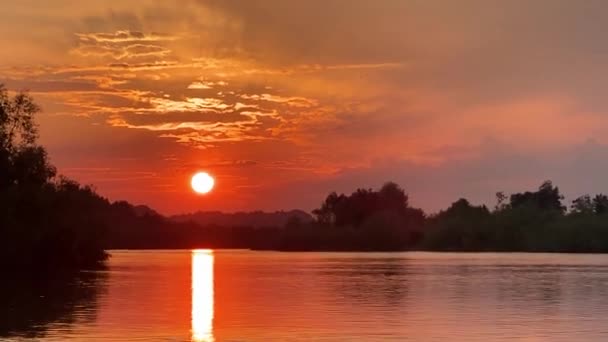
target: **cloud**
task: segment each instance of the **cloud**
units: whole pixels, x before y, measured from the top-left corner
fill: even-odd
[[[224,81],[215,81],[217,82],[209,81],[194,81],[186,88],[191,89],[212,89],[216,87],[224,87],[228,85],[228,83]]]
[[[175,61],[159,61],[151,63],[112,63],[108,64],[108,68],[112,69],[125,69],[133,71],[141,71],[159,70],[179,68],[188,67],[192,67],[192,65],[184,65],[179,63]],[[101,66],[101,70],[108,69]]]
[[[267,112],[251,110],[257,106],[242,106],[241,102],[233,106],[216,99],[194,98],[188,98],[183,101],[170,100],[163,98],[153,98],[149,100],[153,107],[148,109],[135,110],[131,112],[120,111],[110,117],[106,122],[111,126],[160,132],[159,137],[173,139],[179,143],[198,148],[209,148],[221,143],[248,141],[260,141],[270,139],[280,139],[271,133],[272,128],[277,127],[283,120],[276,111]]]
[[[256,94],[250,95],[244,94],[240,95],[241,99],[260,101],[265,101],[286,104],[290,106],[299,107],[309,107],[317,105],[316,101],[301,97],[285,97],[277,95],[273,95],[266,93],[258,95]]]
[[[153,98],[149,99],[150,103],[159,111],[185,111],[208,110],[221,112],[231,107],[228,104],[223,102],[223,100],[214,98],[200,98],[196,97],[190,98],[189,97],[183,100],[174,100],[163,98]]]
[[[133,45],[122,47],[94,46],[83,46],[71,51],[74,53],[87,57],[91,56],[104,57],[110,57],[117,60],[150,57],[162,58],[170,54],[172,51],[160,46],[152,45],[135,44]]]
[[[191,89],[213,89],[212,84],[200,82],[201,81],[197,81],[193,82],[186,88]]]
[[[176,41],[183,37],[154,33],[147,33],[136,31],[123,30],[112,33],[75,33],[78,40],[78,46],[70,52],[85,57],[107,57],[116,60],[153,58],[160,61],[165,57],[170,55],[172,50],[162,44],[166,42]]]
[[[287,203],[311,206],[334,184],[347,191],[362,185],[376,186],[389,177],[408,185],[425,206],[444,205],[460,192],[478,201],[504,183],[513,189],[534,186],[553,171],[573,191],[590,188],[587,183],[604,184],[600,173],[608,121],[603,91],[608,74],[604,56],[608,46],[603,34],[608,28],[603,14],[608,8],[606,1],[592,0],[579,3],[563,0],[514,1],[466,0],[458,2],[405,0],[358,1],[340,0],[291,2],[278,0],[246,1],[185,0],[175,7],[150,0],[139,1],[124,0],[78,5],[59,0],[51,5],[42,2],[25,12],[18,4],[7,4],[0,15],[0,33],[11,48],[0,51],[0,80],[12,89],[30,89],[45,109],[40,126],[54,159],[73,168],[99,155],[106,167],[123,158],[144,158],[141,164],[167,172],[178,162],[157,157],[172,154],[181,163],[204,157],[200,164],[218,166],[221,160],[256,160],[245,175],[226,166],[223,177],[240,180],[228,185],[246,189],[251,176],[265,197],[255,203],[272,209]],[[273,183],[311,191],[302,200],[285,197]],[[252,206],[253,192],[234,199],[218,205]],[[119,196],[121,186],[104,183],[104,190]],[[270,171],[277,175],[272,182],[260,182]],[[587,150],[579,146],[585,141],[595,141]],[[587,180],[573,181],[577,173]],[[135,186],[124,193],[135,194]],[[138,168],[129,164],[129,173]]]
[[[146,42],[174,41],[182,38],[177,36],[152,32],[147,34],[143,32],[124,30],[120,30],[113,33],[77,33],[75,34],[79,39],[81,43],[87,42],[94,43],[123,43],[127,42],[131,43],[140,44]]]

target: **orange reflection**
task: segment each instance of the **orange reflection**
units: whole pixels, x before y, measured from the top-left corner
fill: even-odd
[[[214,258],[212,250],[192,250],[192,340],[198,342],[214,342],[213,331],[214,305],[214,287],[213,272]]]

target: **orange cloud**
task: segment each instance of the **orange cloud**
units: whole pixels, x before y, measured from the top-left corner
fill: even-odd
[[[589,170],[602,159],[608,124],[603,91],[606,75],[602,50],[606,21],[589,13],[604,13],[608,6],[600,1],[580,7],[573,3],[556,6],[550,1],[496,4],[475,0],[466,5],[436,1],[379,1],[373,5],[345,0],[327,2],[287,2],[279,0],[238,2],[186,1],[175,7],[155,1],[73,4],[60,0],[23,11],[17,3],[3,5],[0,33],[11,48],[0,51],[0,80],[12,89],[29,89],[46,110],[40,117],[42,134],[54,160],[68,173],[100,184],[100,190],[113,196],[147,200],[136,192],[142,188],[172,195],[169,211],[195,205],[178,182],[195,164],[218,168],[226,190],[217,208],[251,208],[253,197],[261,207],[313,206],[281,193],[286,186],[312,193],[305,201],[318,201],[325,192],[341,186],[344,191],[407,174],[418,196],[434,193],[429,185],[445,178],[463,185],[447,191],[475,189],[478,200],[482,191],[492,194],[500,180],[514,186],[553,172],[575,185],[562,171],[587,174],[597,184],[606,186],[604,178]],[[541,172],[518,173],[515,166],[530,168],[532,155],[555,155],[536,166]],[[585,141],[597,142],[580,154],[591,156],[577,168],[567,168]],[[237,167],[221,167],[222,162],[252,160],[246,172]],[[83,169],[112,169],[107,176]],[[509,174],[493,171],[497,164]],[[493,157],[490,146],[505,162]]]

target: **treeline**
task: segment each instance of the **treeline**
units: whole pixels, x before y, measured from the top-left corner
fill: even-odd
[[[408,197],[403,190],[397,184],[390,182],[377,191],[369,189],[359,189],[350,195],[330,193],[319,208],[313,211],[315,219],[312,223],[303,223],[298,220],[292,220],[285,227],[278,242],[277,249],[284,250],[309,250],[346,251],[350,250],[371,251],[384,251],[405,250],[417,245],[424,233],[426,219],[423,210],[410,207]]]
[[[406,192],[395,183],[389,182],[377,190],[359,189],[349,195],[331,193],[313,213],[314,221],[307,215],[295,215],[283,226],[235,226],[201,225],[184,217],[179,221],[166,218],[151,210],[135,206],[123,201],[111,202],[97,194],[93,189],[57,175],[56,170],[49,162],[45,149],[37,143],[38,135],[34,118],[39,109],[29,96],[21,93],[12,97],[0,85],[0,266],[7,270],[72,270],[102,266],[108,257],[107,249],[194,248],[236,248],[319,251],[391,251],[414,250],[567,252],[608,252],[608,197],[602,194],[577,198],[568,209],[563,203],[564,199],[558,188],[547,180],[537,190],[507,195],[498,192],[496,207],[477,206],[462,198],[448,208],[430,216],[411,206]]]
[[[265,227],[200,225],[193,221],[176,222],[150,211],[144,212],[126,202],[116,202],[109,205],[104,215],[109,223],[104,246],[114,249],[181,248],[239,248],[294,251],[392,251],[415,250],[461,251],[590,252],[608,252],[608,197],[600,194],[593,197],[586,195],[578,198],[567,208],[558,187],[547,181],[534,191],[513,194],[508,196],[501,192],[496,195],[496,205],[491,209],[483,205],[474,205],[465,199],[459,199],[448,208],[429,216],[420,209],[411,206],[405,190],[390,181],[377,190],[359,189],[349,195],[331,193],[313,213],[315,220],[302,219],[301,215],[294,215],[284,227],[270,226]]]
[[[608,197],[600,193],[592,198],[588,195],[581,196],[572,202],[570,209],[563,205],[563,197],[557,187],[549,181],[545,181],[536,191],[520,193],[507,196],[500,192],[496,194],[497,202],[496,207],[491,210],[484,206],[473,206],[465,198],[455,202],[447,209],[429,217],[424,237],[420,244],[420,248],[434,250],[475,251],[517,251],[540,252],[594,252],[601,253],[608,252]]]
[[[106,231],[105,245],[109,249],[163,249],[220,248],[243,249],[253,248],[258,249],[273,248],[283,228],[273,226],[263,227],[241,226],[200,225],[194,221],[176,222],[153,212],[139,213],[136,207],[124,201],[119,201],[111,204],[108,213],[108,222],[111,222]]]
[[[547,180],[535,191],[529,191],[508,196],[501,192],[497,193],[497,205],[491,210],[484,205],[472,205],[467,199],[459,199],[448,208],[432,215],[425,215],[422,210],[410,207],[408,197],[403,189],[393,183],[387,183],[380,190],[360,189],[349,195],[330,194],[318,209],[313,212],[317,220],[309,225],[293,222],[284,229],[278,248],[284,250],[377,250],[485,251],[568,252],[608,252],[608,197],[602,194],[592,197],[585,195],[574,200],[569,211],[563,204],[564,197],[553,183]]]
[[[292,210],[290,211],[285,211],[265,212],[261,211],[241,212],[228,213],[216,211],[199,211],[194,213],[171,216],[169,220],[177,222],[194,222],[202,226],[209,226],[213,225],[222,226],[241,226],[245,225],[253,227],[280,227],[285,226],[288,221],[296,217],[304,222],[312,221],[312,216],[304,211],[298,210]]]
[[[57,175],[56,168],[49,163],[46,150],[38,144],[38,131],[34,118],[39,109],[31,97],[23,92],[11,97],[6,89],[0,85],[0,266],[3,270],[27,274],[43,272],[53,273],[103,267],[108,256],[107,249],[126,248],[191,248],[201,246],[217,248],[267,248],[279,234],[279,228],[224,227],[210,226],[203,228],[192,222],[174,223],[152,211],[146,211],[122,201],[112,203],[99,195],[89,186],[82,186],[74,181]]]
[[[34,118],[39,109],[29,95],[21,93],[11,97],[5,88],[0,85],[0,266],[5,270],[31,272],[31,268],[54,270],[75,269],[97,267],[101,265],[107,257],[103,244],[102,235],[105,227],[104,208],[108,205],[107,201],[95,194],[91,187],[82,187],[73,181],[57,176],[55,168],[49,163],[45,149],[37,143],[38,133]]]

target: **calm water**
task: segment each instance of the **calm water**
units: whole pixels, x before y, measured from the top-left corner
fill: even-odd
[[[31,295],[23,298],[11,296],[13,303],[23,301],[27,303],[14,309],[18,313],[7,315],[4,309],[0,334],[9,340],[21,340],[24,336],[43,341],[90,340],[124,341],[464,341],[608,341],[608,255],[389,253],[294,253],[229,251],[113,251],[109,271],[88,274],[68,286],[26,290]]]

